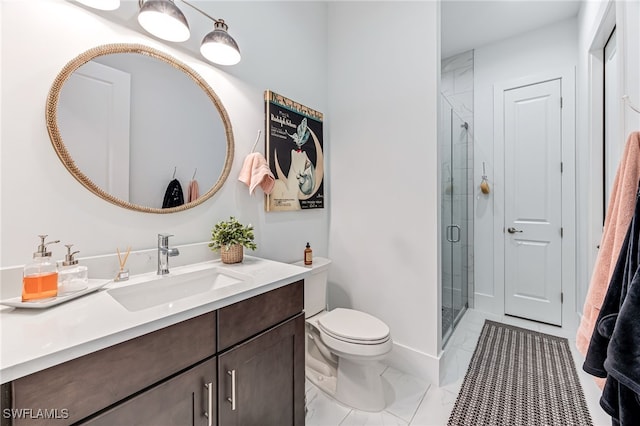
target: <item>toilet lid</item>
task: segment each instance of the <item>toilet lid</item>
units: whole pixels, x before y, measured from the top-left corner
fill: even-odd
[[[320,328],[328,334],[336,338],[348,341],[363,342],[368,342],[373,343],[387,340],[389,336],[389,329],[387,325],[377,318],[361,311],[340,308],[336,308],[320,318],[318,321]]]

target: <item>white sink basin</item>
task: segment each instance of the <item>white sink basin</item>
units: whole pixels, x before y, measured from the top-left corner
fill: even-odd
[[[129,311],[138,311],[174,302],[178,300],[249,281],[251,277],[241,273],[223,268],[215,267],[193,271],[176,273],[161,276],[148,275],[135,279],[143,282],[137,283],[132,283],[123,287],[118,287],[107,290],[108,294]]]

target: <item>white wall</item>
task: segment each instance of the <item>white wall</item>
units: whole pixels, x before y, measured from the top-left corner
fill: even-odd
[[[389,325],[395,345],[391,362],[437,382],[439,346],[438,338],[440,305],[438,248],[440,239],[438,228],[439,195],[438,190],[437,113],[438,101],[440,20],[438,2],[330,2],[329,7],[329,84],[332,181],[329,240],[329,254],[333,261],[330,277],[330,306],[349,306],[368,312],[380,318]]]
[[[577,61],[577,19],[570,19],[500,42],[477,48],[474,53],[474,87],[475,91],[474,106],[475,124],[474,145],[474,173],[475,187],[478,195],[482,172],[482,163],[486,163],[486,172],[493,192],[487,196],[474,196],[475,210],[474,235],[475,307],[503,315],[503,306],[496,302],[501,299],[497,293],[504,290],[497,287],[494,266],[494,238],[497,232],[502,234],[502,229],[497,229],[494,223],[494,217],[503,214],[501,206],[495,203],[497,191],[500,191],[503,183],[496,180],[498,164],[494,164],[494,120],[493,113],[494,85],[521,78],[561,70],[574,69]]]
[[[73,243],[81,257],[111,253],[130,245],[134,250],[155,247],[157,232],[174,233],[171,243],[177,245],[209,240],[211,227],[218,221],[232,215],[255,225],[258,248],[256,255],[286,262],[302,259],[305,242],[310,241],[317,255],[327,255],[329,208],[293,213],[264,213],[262,194],[249,196],[247,187],[236,180],[243,160],[253,145],[258,130],[264,128],[263,90],[270,89],[322,112],[327,112],[327,5],[315,2],[220,2],[217,12],[233,23],[233,32],[246,58],[235,67],[217,68],[195,59],[141,34],[115,25],[70,2],[59,0],[3,1],[0,25],[2,29],[2,113],[0,117],[1,215],[0,268],[23,264],[29,260],[38,243],[37,235],[43,233],[63,242],[52,248],[55,259],[63,258],[65,250],[62,244]],[[85,189],[69,174],[57,157],[47,134],[44,116],[45,100],[54,79],[63,66],[78,54],[98,45],[117,42],[145,44],[172,55],[193,68],[213,87],[227,109],[232,122],[236,146],[234,163],[228,180],[220,192],[205,203],[187,211],[168,215],[147,214],[126,210],[102,200]],[[295,61],[289,60],[291,52],[302,52]],[[325,149],[330,152],[330,143],[325,133]]]

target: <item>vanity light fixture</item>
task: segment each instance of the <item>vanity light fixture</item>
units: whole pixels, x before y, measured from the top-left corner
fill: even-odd
[[[120,0],[76,0],[77,2],[89,7],[101,10],[109,11],[118,9],[120,6]]]
[[[140,11],[137,18],[139,23],[146,31],[155,36],[167,41],[180,42],[188,40],[190,36],[189,26],[185,16],[179,8],[175,5],[173,0],[139,0]]]
[[[235,65],[240,61],[241,57],[237,42],[227,33],[228,27],[224,20],[214,18],[185,0],[180,0],[214,22],[214,30],[205,35],[201,43],[200,51],[203,56],[210,61],[222,65]]]
[[[140,8],[138,20],[142,27],[151,34],[168,41],[186,41],[190,36],[189,25],[184,15],[172,0],[138,0]],[[228,27],[224,20],[214,18],[187,1],[180,1],[214,22],[214,29],[203,38],[200,49],[201,54],[208,60],[214,63],[222,65],[233,65],[238,63],[241,58],[238,46],[234,39],[227,33]]]

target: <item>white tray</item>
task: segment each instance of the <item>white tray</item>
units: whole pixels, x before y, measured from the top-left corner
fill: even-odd
[[[112,281],[108,279],[90,279],[87,288],[73,293],[54,297],[23,302],[21,297],[17,297],[9,299],[1,300],[0,304],[13,307],[19,308],[42,309],[57,305],[82,296],[95,291],[103,287]]]

